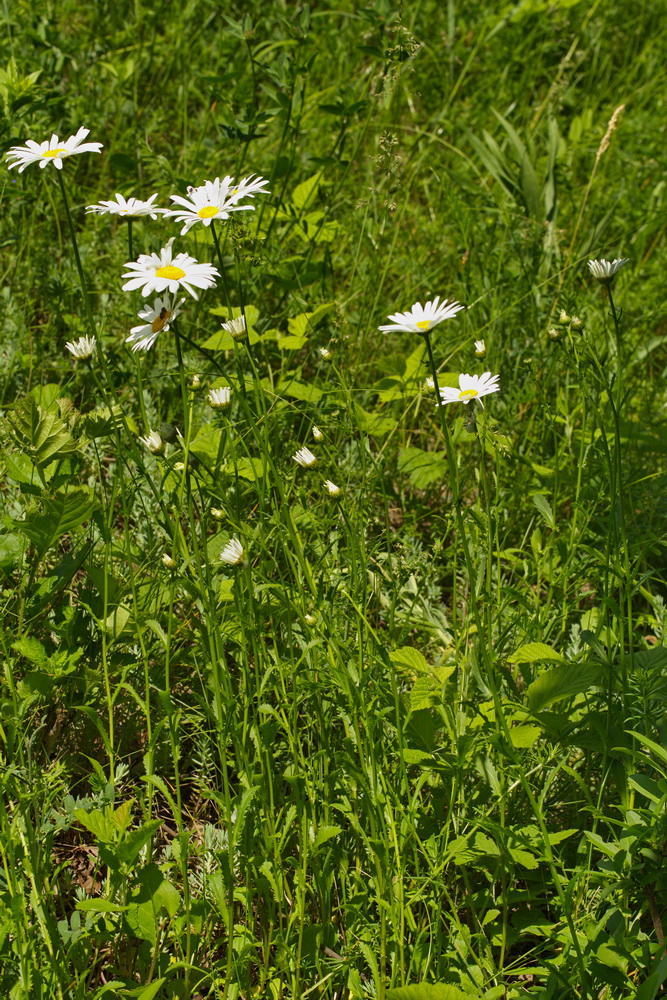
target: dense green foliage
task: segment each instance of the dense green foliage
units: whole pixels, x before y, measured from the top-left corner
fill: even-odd
[[[667,7],[662,0],[489,0],[295,4],[201,0],[170,4],[11,0],[5,4],[0,76],[0,150],[88,127],[104,151],[64,159],[63,169],[1,170],[3,291],[0,555],[3,671],[0,675],[0,993],[15,1000],[216,998],[433,1000],[597,997],[651,999],[664,995],[667,821],[666,427],[664,96]],[[125,345],[143,296],[122,290],[123,263],[174,238],[174,249],[220,266],[225,278],[199,295],[146,354]],[[216,229],[197,225],[182,237],[174,220],[85,214],[84,207],[119,193],[158,201],[219,176],[265,175],[271,189]],[[377,332],[387,316],[439,295],[467,306],[427,335]],[[434,406],[430,348],[443,386],[458,386],[458,373],[499,373],[501,388],[485,404]],[[629,257],[610,286],[591,279],[587,259]],[[92,359],[74,361],[64,344],[96,334]],[[251,336],[238,344],[219,324],[244,313]],[[228,385],[232,405],[214,410],[207,393]],[[220,558],[232,538],[245,550],[236,567]],[[167,447],[153,454],[139,440],[158,429]],[[310,469],[291,458],[303,446],[318,457]],[[80,284],[77,245],[91,298]]]

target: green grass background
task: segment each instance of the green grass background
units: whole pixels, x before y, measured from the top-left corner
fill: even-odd
[[[2,149],[87,127],[104,152],[66,159],[64,170],[101,353],[90,364],[73,362],[64,344],[90,332],[55,170],[32,167],[0,176],[1,462],[0,981],[4,996],[18,998],[299,998],[417,1000],[663,996],[667,780],[665,557],[665,4],[660,0],[368,3],[93,3],[5,1],[0,64]],[[142,299],[120,290],[128,249],[124,223],[83,209],[118,192],[159,201],[219,175],[270,177],[270,193],[222,230],[226,285],[188,301],[181,319],[182,365],[171,332],[139,361],[124,345]],[[434,330],[432,341],[442,385],[461,373],[499,372],[501,388],[472,426],[468,407],[450,406],[439,424],[422,337],[377,332],[387,315],[438,294],[465,303],[466,311]],[[201,261],[217,261],[209,230],[144,219],[133,224],[133,253],[159,251],[169,237]],[[621,328],[617,339],[606,290],[588,276],[587,259],[629,257],[612,288]],[[253,326],[248,351],[220,337],[227,296]],[[247,563],[232,570],[218,558],[231,536],[243,540]],[[226,383],[233,389],[230,411],[213,413],[205,392]],[[137,439],[158,427],[169,442],[163,456],[147,454]],[[318,466],[303,471],[289,457],[303,445],[317,452]],[[322,488],[325,477],[342,488],[336,500]],[[185,388],[198,374],[204,391]]]

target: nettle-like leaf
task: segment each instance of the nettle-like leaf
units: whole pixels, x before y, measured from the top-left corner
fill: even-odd
[[[36,547],[37,553],[41,556],[63,535],[76,529],[92,515],[95,504],[94,495],[91,490],[84,486],[67,492],[59,491],[53,496],[42,499],[42,511],[30,509],[23,520],[13,520],[15,525]]]
[[[18,445],[32,460],[38,466],[44,466],[55,459],[64,457],[76,451],[76,444],[65,423],[56,413],[47,411],[31,397],[27,397],[16,406],[10,418],[10,425]]]

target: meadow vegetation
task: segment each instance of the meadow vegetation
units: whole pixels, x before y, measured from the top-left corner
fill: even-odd
[[[1,151],[87,128],[103,150],[1,172],[0,637],[0,992],[13,1000],[214,1000],[387,1000],[652,999],[665,994],[667,740],[665,207],[667,5],[661,0],[428,0],[321,3],[191,0],[176,4],[11,0],[4,4],[0,80]],[[126,263],[168,246],[216,267],[221,276],[186,300],[149,349],[132,351],[127,337],[155,296],[123,288]],[[181,234],[177,220],[85,212],[118,192],[166,207],[209,179],[260,175],[269,183],[228,219]],[[466,307],[427,332],[378,331],[391,315],[438,296]],[[436,406],[437,390],[488,370],[501,387],[483,401]],[[596,280],[588,260],[628,258],[610,282]],[[234,339],[244,316],[248,338]]]

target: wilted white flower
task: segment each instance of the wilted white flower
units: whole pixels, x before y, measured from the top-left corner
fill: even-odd
[[[131,343],[133,351],[141,350],[148,351],[154,344],[159,334],[163,331],[167,332],[170,328],[170,323],[177,318],[185,299],[181,299],[177,304],[173,295],[155,298],[152,308],[147,305],[137,313],[139,317],[145,322],[131,329],[130,336],[126,338],[126,343]]]
[[[220,554],[220,560],[232,566],[237,565],[243,561],[245,555],[243,547],[238,539],[232,538],[227,544]]]
[[[184,223],[180,235],[185,235],[194,224],[201,223],[208,227],[215,220],[226,220],[230,212],[244,210],[253,210],[254,206],[237,204],[241,196],[238,189],[235,190],[233,178],[228,176],[223,179],[217,178],[213,181],[205,181],[202,186],[188,188],[189,199],[176,195],[170,196],[172,202],[182,207],[165,211],[167,216]]]
[[[571,327],[576,330],[582,329],[584,324],[581,318],[577,316],[573,316],[571,319]]]
[[[324,435],[318,426],[313,425],[312,430],[312,434],[315,441],[320,441],[323,439]]]
[[[629,258],[617,258],[610,262],[605,259],[595,260],[589,260],[588,264],[591,275],[596,279],[604,283],[610,283],[614,276],[625,264],[629,262]]]
[[[320,356],[325,360],[331,360],[332,356],[333,356],[332,351],[323,347],[319,349]]]
[[[229,386],[224,386],[220,388],[210,390],[207,396],[207,400],[211,406],[216,409],[225,409],[230,405],[231,395],[231,390]]]
[[[90,130],[83,127],[74,135],[70,136],[67,140],[61,141],[56,134],[52,134],[51,139],[40,143],[28,139],[26,146],[13,147],[5,154],[8,160],[12,159],[15,161],[9,164],[9,169],[19,165],[19,173],[23,172],[28,165],[35,162],[39,162],[40,167],[44,168],[48,163],[52,163],[57,169],[61,170],[63,165],[62,160],[69,156],[87,152],[101,152],[102,144],[98,142],[87,143],[83,142]]]
[[[160,435],[157,431],[150,430],[149,434],[145,437],[140,437],[139,439],[145,448],[153,454],[158,454],[164,450],[164,443]]]
[[[548,329],[548,337],[553,341],[560,341],[562,338],[562,331],[557,328],[553,327]]]
[[[159,256],[155,254],[141,254],[137,260],[125,264],[130,270],[121,277],[128,280],[123,286],[123,290],[131,291],[140,288],[145,297],[153,292],[160,293],[167,291],[175,294],[182,288],[189,292],[196,300],[198,297],[192,286],[203,289],[213,286],[219,273],[215,267],[209,263],[198,263],[196,259],[185,253],[181,253],[172,259],[173,237],[160,252]]]
[[[459,375],[459,388],[447,387],[440,388],[441,405],[459,401],[467,404],[473,398],[483,407],[481,397],[485,395],[499,391],[498,375],[493,375],[489,372],[485,372],[481,376],[464,374]]]
[[[329,480],[325,480],[325,486],[331,496],[337,496],[340,492],[340,488],[336,484]]]
[[[211,507],[210,512],[211,516],[216,520],[223,520],[225,517],[225,513],[222,509]]]
[[[457,302],[444,300],[440,303],[440,297],[436,296],[433,300],[426,302],[424,306],[419,303],[415,303],[408,312],[392,314],[388,318],[393,321],[390,325],[379,326],[379,331],[384,332],[400,331],[426,334],[431,329],[445,320],[453,317],[465,307]]]
[[[126,199],[119,192],[115,196],[115,200],[100,201],[100,203],[87,206],[85,211],[102,215],[107,214],[117,215],[127,218],[135,218],[146,216],[156,220],[158,215],[168,210],[157,207],[153,203],[157,195],[157,191],[148,200],[143,200],[132,197]]]
[[[245,316],[241,314],[239,317],[231,319],[229,321],[222,324],[222,328],[231,335],[232,338],[236,341],[244,341],[247,337],[247,332]]]
[[[75,359],[80,360],[90,358],[94,352],[96,345],[96,337],[83,336],[77,342],[67,342],[65,346]]]
[[[486,350],[485,341],[482,339],[474,342],[475,352],[476,356],[482,358],[486,355]]]
[[[177,565],[176,559],[175,561],[172,556],[165,552],[162,556],[162,562],[164,566],[168,569],[173,570]]]
[[[308,448],[304,447],[296,452],[292,457],[294,461],[301,466],[306,468],[311,467],[316,463],[317,459],[310,451]]]

